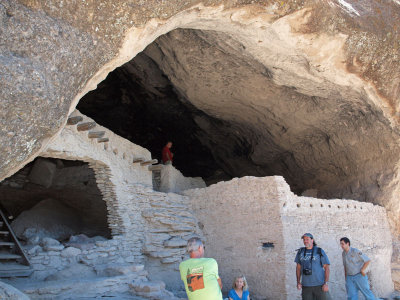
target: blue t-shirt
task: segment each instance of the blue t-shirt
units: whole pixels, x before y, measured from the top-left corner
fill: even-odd
[[[249,295],[249,291],[247,290],[243,291],[242,296],[242,298],[239,298],[239,297],[235,291],[234,289],[231,289],[228,294],[228,297],[234,300],[247,300]]]
[[[295,262],[301,265],[302,267],[301,271],[302,285],[308,287],[324,285],[325,281],[325,271],[321,264],[322,260],[322,265],[330,265],[329,259],[323,249],[321,249],[321,257],[319,253],[318,255],[317,247],[313,247],[313,249],[309,249],[301,248],[297,253],[295,260]],[[307,269],[312,269],[312,275],[304,275],[302,270]],[[311,263],[311,255],[313,259]]]

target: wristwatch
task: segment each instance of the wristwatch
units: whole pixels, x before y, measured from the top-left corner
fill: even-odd
[[[323,283],[326,285],[328,285],[328,282]]]

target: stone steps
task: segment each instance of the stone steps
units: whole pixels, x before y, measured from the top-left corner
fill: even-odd
[[[96,128],[97,125],[96,122],[91,121],[89,122],[83,120],[85,119],[81,116],[70,116],[67,120],[67,125],[74,125],[78,131],[88,131],[88,139],[96,139],[98,143],[105,143],[104,149],[107,149],[108,147],[109,138],[105,136],[106,132],[102,131],[91,130]],[[133,164],[138,163],[142,166],[147,166],[151,167],[153,165],[158,163],[158,159],[147,160],[140,158],[135,158],[132,162]],[[113,151],[117,156],[118,152],[118,149],[113,149]],[[125,153],[122,158],[125,159]]]
[[[19,264],[15,262],[11,261],[12,262],[4,262],[0,263],[0,277],[25,277],[30,275],[34,272],[31,266],[27,266]]]

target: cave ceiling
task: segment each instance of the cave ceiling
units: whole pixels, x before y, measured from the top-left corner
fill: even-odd
[[[249,54],[244,45],[229,35],[214,31],[178,29],[160,37],[132,60],[115,71],[95,90],[82,99],[78,107],[83,112],[129,139],[152,150],[153,156],[157,156],[166,140],[174,140],[176,155],[175,165],[188,176],[211,177],[210,183],[220,175],[219,181],[227,177],[283,175],[295,193],[300,193],[308,189],[317,189],[320,197],[349,197],[366,201],[374,189],[379,191],[379,182],[387,181],[394,173],[385,166],[396,159],[398,152],[392,143],[398,136],[380,110],[370,101],[365,93],[329,83],[315,83],[298,73],[280,75],[279,81],[290,81],[282,76],[299,78],[298,87],[277,84],[274,80],[274,67],[267,67]],[[325,93],[320,95],[324,87]]]

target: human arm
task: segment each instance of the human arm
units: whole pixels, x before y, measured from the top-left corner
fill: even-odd
[[[222,290],[222,282],[221,278],[218,278],[217,280],[221,290]]]
[[[297,289],[300,290],[302,289],[302,286],[300,281],[301,277],[301,264],[297,263],[296,267],[296,271],[297,285]]]
[[[173,154],[168,148],[167,155],[168,159],[172,161],[173,155]]]
[[[363,276],[367,275],[366,274],[366,270],[370,262],[370,260],[365,262],[364,263],[360,271],[360,272],[362,275]]]
[[[330,266],[329,264],[325,264],[323,267],[325,271],[325,282],[323,286],[322,285],[322,289],[324,292],[328,292],[329,290],[328,281],[329,283],[330,270]]]

